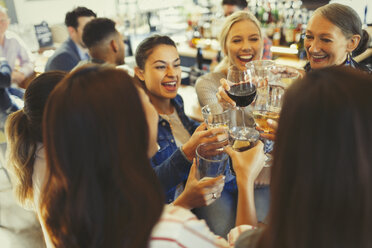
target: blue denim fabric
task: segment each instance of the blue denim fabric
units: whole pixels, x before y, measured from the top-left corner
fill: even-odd
[[[166,202],[169,203],[173,201],[176,188],[177,185],[187,179],[191,165],[191,162],[187,160],[181,149],[177,147],[174,137],[171,130],[170,124],[159,115],[158,130],[158,136],[157,141],[160,148],[156,154],[151,159],[151,164],[164,188],[166,195]],[[175,108],[180,119],[187,131],[192,135],[195,130],[200,124],[186,116],[184,110],[183,101],[180,95],[177,95],[171,102]]]

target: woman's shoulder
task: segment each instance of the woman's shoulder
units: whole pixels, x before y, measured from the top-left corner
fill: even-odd
[[[158,222],[153,229],[150,239],[150,248],[161,247],[163,248],[170,247],[228,247],[227,241],[218,236],[214,235],[209,229],[204,220],[200,220],[190,211],[181,207],[166,205]]]
[[[210,72],[198,78],[196,82],[195,87],[197,87],[206,83],[208,83],[212,82],[215,84],[219,86],[220,84],[220,79],[222,78],[226,78],[226,75],[222,72]]]
[[[235,244],[235,248],[256,248],[263,229],[261,228],[257,229],[254,229],[248,230],[240,234],[240,235]]]

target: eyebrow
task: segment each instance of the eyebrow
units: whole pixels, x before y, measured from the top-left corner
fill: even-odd
[[[240,38],[244,36],[245,35],[235,35],[230,38]],[[255,34],[251,34],[247,37],[257,36],[261,36],[260,35],[259,33],[253,33]]]
[[[160,62],[159,63],[167,64],[167,62],[162,60],[157,60],[152,63],[153,64]],[[180,58],[179,57],[172,62],[174,63],[180,61]]]
[[[322,33],[320,34],[319,35],[319,36],[324,37],[324,36],[329,37],[334,37],[332,34],[328,33]],[[306,34],[307,33],[313,34],[310,30],[306,30]]]

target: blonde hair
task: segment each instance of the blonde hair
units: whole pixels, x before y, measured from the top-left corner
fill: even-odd
[[[215,72],[222,72],[226,74],[227,73],[227,69],[230,64],[229,57],[228,59],[227,53],[227,49],[226,45],[227,37],[229,33],[232,26],[236,23],[245,20],[251,21],[257,28],[258,29],[261,40],[263,39],[263,36],[261,31],[260,24],[256,17],[249,12],[247,11],[241,10],[243,11],[238,11],[227,17],[222,27],[222,30],[219,36],[219,38],[221,50],[225,56],[224,57],[222,61],[218,64],[214,71]]]
[[[238,11],[236,12],[235,12],[231,15],[227,17],[222,27],[222,30],[219,36],[219,39],[222,52],[226,55],[227,55],[226,48],[226,40],[232,26],[236,23],[241,21],[246,20],[250,21],[255,24],[259,32],[261,39],[263,38],[260,26],[260,24],[256,17],[249,12],[247,11]]]

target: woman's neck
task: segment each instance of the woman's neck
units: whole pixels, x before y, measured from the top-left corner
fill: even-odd
[[[173,113],[174,111],[174,107],[171,103],[170,99],[164,98],[162,98],[152,95],[150,92],[149,96],[151,103],[152,103],[159,114],[163,114],[168,115]]]

